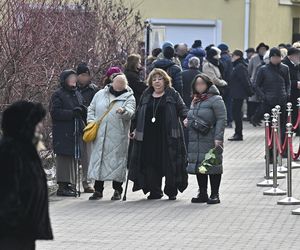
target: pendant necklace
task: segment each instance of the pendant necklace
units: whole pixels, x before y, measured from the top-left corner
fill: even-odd
[[[155,99],[154,97],[153,108],[153,116],[151,120],[152,123],[155,123],[156,121],[156,114],[160,103],[162,98],[162,97],[163,96],[159,97],[159,100],[156,106],[155,108],[156,97]]]

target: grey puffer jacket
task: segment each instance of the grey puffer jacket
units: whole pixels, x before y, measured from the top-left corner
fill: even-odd
[[[226,124],[226,117],[227,117],[225,105],[217,87],[213,84],[208,91],[208,94],[214,95],[202,102],[196,103],[194,107],[193,103],[189,112],[188,113],[189,139],[188,150],[188,160],[189,164],[196,164],[199,153],[199,164],[203,161],[207,152],[211,149],[215,147],[215,140],[224,141],[224,132]],[[198,118],[212,125],[213,127],[207,135],[202,135],[192,128],[190,125],[193,120]],[[223,174],[223,168],[222,163],[220,165],[211,167],[207,173],[208,174]],[[222,161],[222,154],[220,157]]]

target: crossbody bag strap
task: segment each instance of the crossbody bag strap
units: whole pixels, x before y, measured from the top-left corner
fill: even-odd
[[[116,101],[112,101],[114,102],[111,102],[107,110],[106,112],[105,110],[105,112],[100,118],[97,122],[98,124],[102,124],[101,123],[103,120],[109,113],[112,109],[113,107],[116,103]]]

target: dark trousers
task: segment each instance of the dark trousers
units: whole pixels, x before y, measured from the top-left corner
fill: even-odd
[[[149,190],[151,195],[156,196],[161,196],[163,195],[162,188],[162,179],[163,177],[161,173],[156,169],[152,168],[148,168],[147,174],[146,177],[147,186]],[[168,176],[167,178],[166,176],[165,181],[164,193],[169,196],[176,196],[178,192],[176,187],[171,185],[168,181]]]
[[[224,100],[227,112],[227,123],[231,123],[233,119],[232,108],[232,99],[230,93],[226,93],[224,96]]]
[[[260,105],[260,103],[258,102],[254,102],[248,101],[247,104],[247,117],[249,121],[251,117],[254,116],[254,115],[259,107]]]
[[[242,119],[243,121],[243,111],[242,113],[243,101],[245,100],[241,99],[233,99],[232,107],[232,111],[233,119],[235,123],[235,134],[239,136],[242,136],[243,124]]]
[[[221,174],[216,174],[212,175],[209,175],[211,187],[211,193],[212,195],[217,194],[219,194],[219,189],[221,181]],[[207,174],[197,174],[197,180],[199,188],[201,193],[205,193],[207,192],[208,176]]]
[[[3,250],[34,250],[36,249],[35,245],[35,241],[30,239],[10,238],[3,238],[5,239],[0,239],[0,249]]]
[[[104,181],[100,181],[96,180],[94,186],[95,191],[99,192],[103,192],[104,188]],[[113,189],[120,192],[121,194],[123,191],[122,185],[123,183],[121,182],[113,181],[112,184]]]

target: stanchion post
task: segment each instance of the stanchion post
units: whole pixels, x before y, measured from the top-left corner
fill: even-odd
[[[292,157],[290,143],[288,143],[292,140],[292,136],[293,132],[292,130],[293,126],[290,122],[286,126],[288,139],[287,146],[288,151],[287,166],[288,170],[287,175],[287,197],[283,199],[278,201],[277,204],[282,205],[296,205],[300,204],[300,201],[292,197]]]
[[[270,160],[269,145],[269,141],[268,141],[270,129],[269,131],[270,124],[269,126],[270,123],[269,118],[270,120],[270,115],[267,113],[264,114],[265,132],[265,172],[266,170],[265,176],[265,180],[257,184],[258,187],[272,187],[273,185],[273,181],[270,177]]]
[[[293,162],[292,164],[292,168],[300,168],[300,166],[299,162]],[[298,105],[297,103],[298,111],[297,109],[298,115],[299,117],[300,105],[300,96],[298,99],[297,97],[297,101]],[[299,131],[300,130],[300,126],[298,126],[297,130]],[[298,161],[297,159],[296,161]],[[292,107],[292,104],[291,105]],[[298,120],[298,117],[297,118]]]
[[[272,119],[273,137],[273,186],[272,188],[268,190],[263,192],[264,195],[273,195],[271,196],[280,195],[285,195],[286,193],[286,192],[278,188],[277,177],[277,151],[276,136],[278,136],[278,130],[277,132],[278,126],[277,120],[275,115],[273,115],[274,118]],[[273,114],[273,110],[272,108],[272,112]]]
[[[281,125],[281,109],[280,105],[276,105],[275,108],[277,111],[278,130],[279,140],[279,144],[281,147],[282,143],[281,134],[282,130]],[[278,166],[277,171],[281,173],[285,173],[287,172],[287,168],[283,166],[282,157],[282,156],[279,152],[278,157]]]

